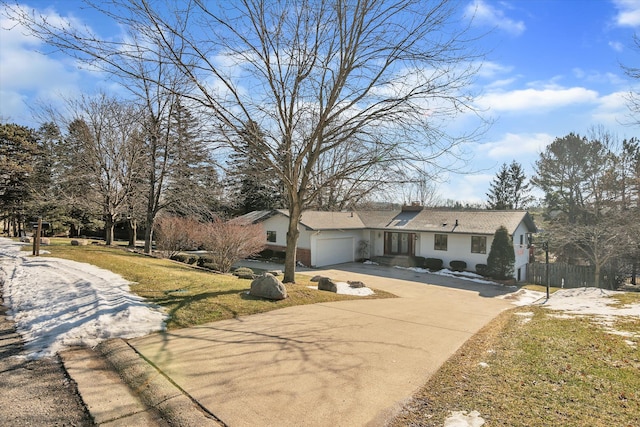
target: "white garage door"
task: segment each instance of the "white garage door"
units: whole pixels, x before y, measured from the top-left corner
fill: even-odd
[[[341,238],[334,238],[318,239],[316,247],[316,267],[355,261],[354,260],[354,241],[353,237],[343,237]]]

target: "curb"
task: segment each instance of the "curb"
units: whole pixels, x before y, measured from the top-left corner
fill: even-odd
[[[225,425],[213,415],[208,412],[139,354],[127,343],[122,339],[111,339],[100,344],[94,349],[97,353],[106,359],[115,369],[124,381],[141,399],[144,404],[157,410],[168,424],[173,426],[196,427],[205,426],[220,427]]]

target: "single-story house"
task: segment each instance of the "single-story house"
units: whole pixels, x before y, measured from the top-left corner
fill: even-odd
[[[513,239],[515,255],[514,277],[518,280],[524,280],[529,259],[528,241],[531,234],[537,231],[532,217],[525,211],[459,211],[426,208],[412,205],[396,210],[334,212],[318,211],[304,211],[300,220],[297,260],[307,266],[318,267],[384,256],[416,256],[442,259],[446,268],[451,261],[458,260],[467,262],[467,270],[474,271],[477,264],[486,264],[495,231],[502,225],[506,227]],[[288,210],[255,211],[242,216],[240,220],[264,225],[267,248],[284,252],[288,225]]]

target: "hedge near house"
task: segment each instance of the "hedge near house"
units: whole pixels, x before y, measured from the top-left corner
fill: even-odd
[[[487,267],[489,275],[496,279],[508,279],[513,277],[515,258],[514,248],[508,230],[503,225],[496,230],[488,257],[487,262]]]

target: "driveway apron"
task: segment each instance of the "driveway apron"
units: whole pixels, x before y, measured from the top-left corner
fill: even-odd
[[[200,404],[229,426],[348,426],[381,425],[471,336],[503,310],[510,307],[506,301],[492,297],[505,291],[491,289],[491,285],[469,285],[455,279],[448,281],[431,276],[440,286],[416,282],[413,273],[379,268],[369,269],[349,263],[339,269],[313,272],[340,280],[361,280],[369,286],[395,293],[399,298],[375,300],[355,300],[293,307],[129,340],[132,346]],[[427,282],[429,276],[422,274],[420,281]]]

